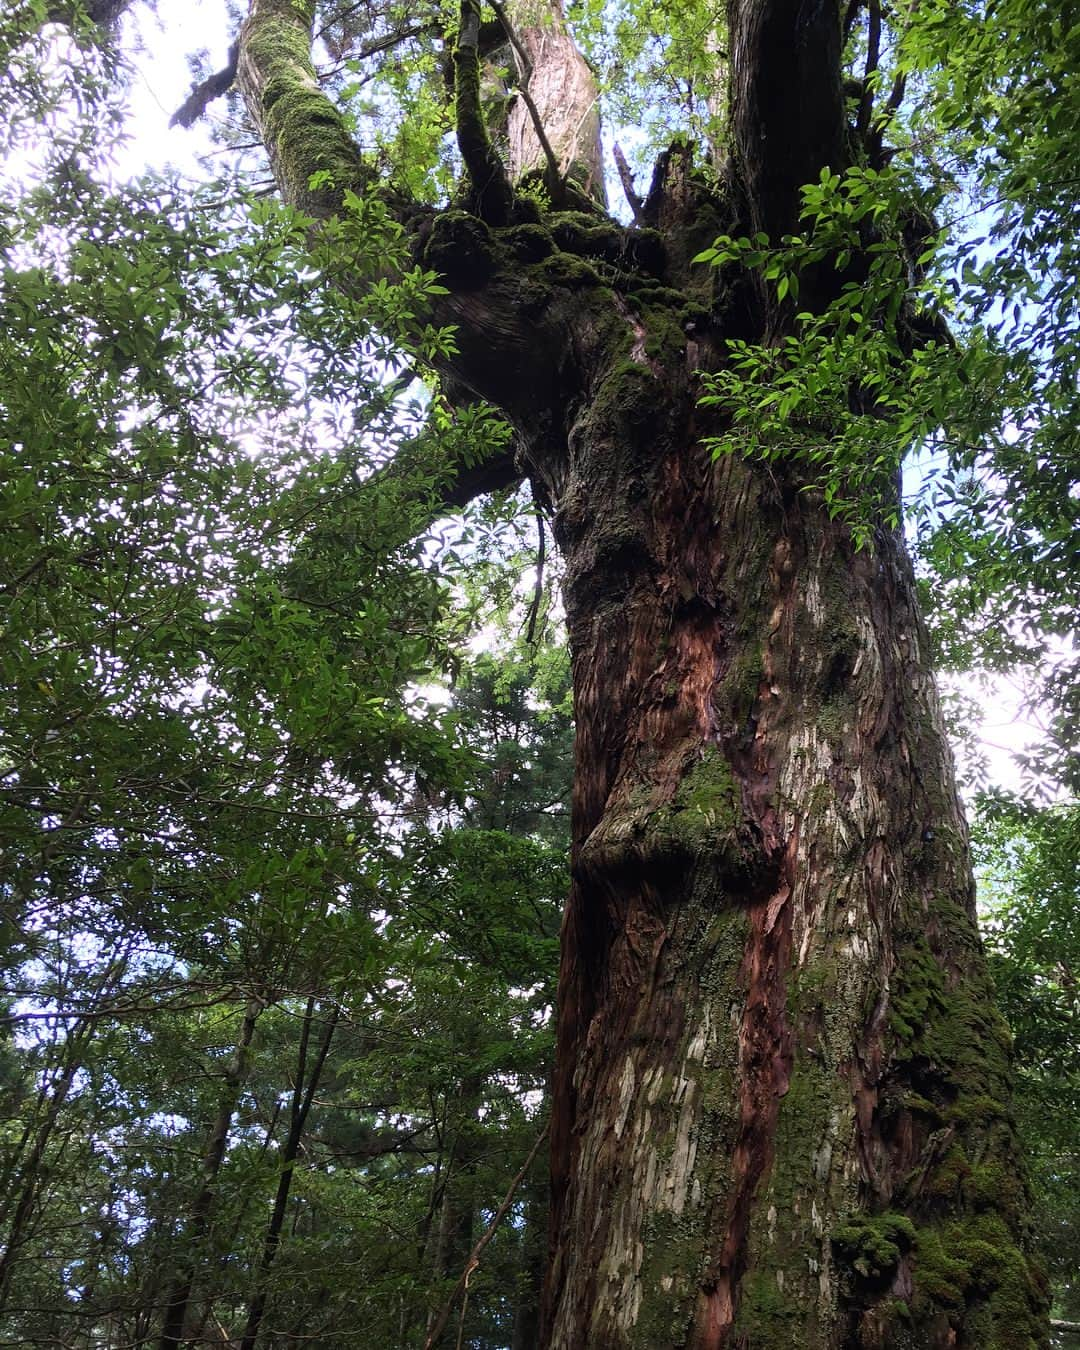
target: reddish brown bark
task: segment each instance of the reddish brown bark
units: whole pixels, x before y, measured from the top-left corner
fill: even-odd
[[[520,94],[511,105],[508,128],[510,171],[515,180],[531,172],[543,173],[546,167],[546,154],[535,125],[539,119],[560,174],[572,176],[587,195],[603,204],[605,195],[598,95],[595,76],[578,51],[565,25],[561,0],[507,0],[504,9],[514,33],[518,64],[528,63],[518,74],[534,106],[530,108]]]
[[[562,529],[579,724],[574,883],[564,936],[558,1071],[553,1123],[555,1217],[547,1344],[554,1347],[994,1345],[1037,1344],[1042,1292],[1024,1257],[1023,1201],[1007,1104],[1007,1065],[978,948],[965,837],[902,541],[885,530],[860,554],[798,483],[732,462],[712,466],[694,443],[693,411],[654,392],[653,458],[621,456],[641,468],[606,495],[591,475],[589,529]],[[606,517],[624,522],[618,554],[598,553],[588,539]],[[642,432],[624,420],[626,442]]]

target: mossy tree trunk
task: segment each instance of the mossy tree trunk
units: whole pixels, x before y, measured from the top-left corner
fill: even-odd
[[[732,461],[714,465],[694,449],[693,412],[643,394],[629,419],[630,395],[617,401],[618,479],[588,467],[568,498],[589,508],[562,524],[579,725],[574,876],[563,954],[554,1149],[556,1224],[548,1344],[559,1347],[1029,1346],[1037,1344],[1041,1294],[1022,1253],[1024,1200],[1008,1106],[1007,1033],[994,1012],[976,931],[965,833],[902,541],[886,531],[857,555],[811,495]],[[637,477],[626,473],[628,445],[637,444]]]
[[[783,233],[796,219],[799,185],[844,164],[848,137],[840,79],[840,6],[800,0],[733,0],[729,6],[730,183],[712,194],[679,149],[660,163],[640,227],[627,231],[596,211],[540,210],[501,180],[464,80],[476,63],[466,49],[458,57],[460,140],[477,187],[446,212],[397,205],[421,260],[444,275],[449,291],[435,318],[459,328],[448,386],[494,402],[516,429],[515,451],[500,471],[529,477],[563,551],[577,718],[572,889],[564,929],[552,1135],[552,1246],[542,1343],[551,1350],[898,1347],[1034,1347],[1045,1343],[1044,1293],[1027,1260],[1026,1201],[1008,1103],[1007,1033],[995,1013],[976,930],[966,837],[902,538],[882,526],[860,553],[792,466],[712,459],[696,373],[719,367],[727,337],[775,337],[785,324],[753,282],[717,275],[689,261],[721,231]],[[333,188],[309,189],[312,172],[330,167],[337,189],[364,174],[337,115],[310,78],[311,10],[289,0],[255,0],[242,40],[239,78],[285,194],[316,214],[333,209]]]

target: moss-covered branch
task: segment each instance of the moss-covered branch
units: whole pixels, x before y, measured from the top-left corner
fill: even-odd
[[[480,15],[477,0],[462,0],[459,33],[454,55],[455,85],[455,112],[457,139],[467,173],[477,198],[477,213],[493,223],[502,223],[507,219],[513,199],[513,193],[504,164],[490,142],[481,105],[481,77],[479,52]]]
[[[369,173],[338,109],[318,85],[311,57],[315,0],[253,0],[249,15],[241,30],[237,81],[270,158],[275,178],[285,199],[315,216],[324,216],[337,210],[345,188],[360,189]]]

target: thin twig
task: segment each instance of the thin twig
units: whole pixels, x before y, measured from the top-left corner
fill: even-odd
[[[454,1289],[441,1310],[425,1340],[423,1350],[433,1350],[446,1326],[458,1296],[467,1289],[469,1280],[478,1265],[481,1254],[491,1239],[510,1207],[519,1186],[528,1172],[548,1134],[549,1126],[545,1125],[535,1142],[523,1166],[514,1179],[488,1227],[473,1248]]]
[[[528,85],[533,73],[533,65],[524,46],[521,42],[500,0],[488,0],[501,24],[515,54],[518,70],[516,89],[527,109],[547,164],[550,190],[556,191],[563,177],[558,161],[547,137],[539,111],[528,90]]]

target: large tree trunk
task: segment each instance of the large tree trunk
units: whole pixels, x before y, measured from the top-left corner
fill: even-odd
[[[691,407],[663,394],[664,375],[631,417],[618,416],[572,478],[561,517],[578,720],[573,891],[564,932],[554,1144],[556,1209],[548,1344],[553,1347],[1025,1346],[1037,1343],[1041,1295],[1020,1252],[1025,1195],[1016,1173],[1008,1100],[1007,1033],[996,1015],[976,933],[966,837],[902,540],[885,530],[860,554],[810,494],[732,460],[712,465],[696,444]]]
[[[577,717],[572,894],[565,917],[552,1132],[552,1245],[542,1344],[550,1350],[977,1348],[1035,1347],[1046,1343],[1044,1292],[1027,1259],[1026,1203],[1008,1102],[1008,1036],[996,1014],[977,936],[966,837],[902,538],[882,527],[861,553],[791,465],[711,459],[696,373],[722,364],[725,337],[772,337],[785,322],[754,283],[716,276],[690,260],[722,230],[782,232],[796,220],[799,185],[845,157],[837,6],[813,0],[731,0],[731,184],[713,197],[677,151],[661,164],[638,231],[534,207],[501,180],[473,116],[461,136],[477,211],[409,212],[419,260],[444,275],[450,292],[435,316],[458,327],[450,386],[493,401],[515,426],[518,464],[551,512],[563,556]],[[283,191],[312,210],[331,209],[308,193],[310,171],[344,153],[340,124],[312,118],[307,145],[289,124],[315,95],[295,46],[259,36],[306,20],[282,0],[255,0],[239,68],[249,108],[270,144]]]
[[[717,322],[699,324],[688,268],[707,201],[675,163],[649,208],[666,236],[665,276],[682,284],[682,307],[639,273],[632,283],[567,250],[605,247],[551,223],[566,247],[524,278],[498,266],[516,228],[495,233],[489,282],[452,297],[461,323],[461,371],[514,418],[537,490],[550,501],[562,553],[576,705],[573,889],[564,927],[552,1140],[553,1226],[544,1346],[559,1350],[683,1347],[1027,1347],[1043,1344],[1044,1292],[1026,1257],[1025,1199],[1009,1108],[1007,1031],[996,1016],[976,929],[966,836],[902,537],[883,528],[861,553],[791,467],[710,458],[693,370],[716,359]],[[513,289],[532,320],[529,377],[518,366]],[[482,334],[502,324],[499,364]],[[645,241],[624,235],[626,254]]]

